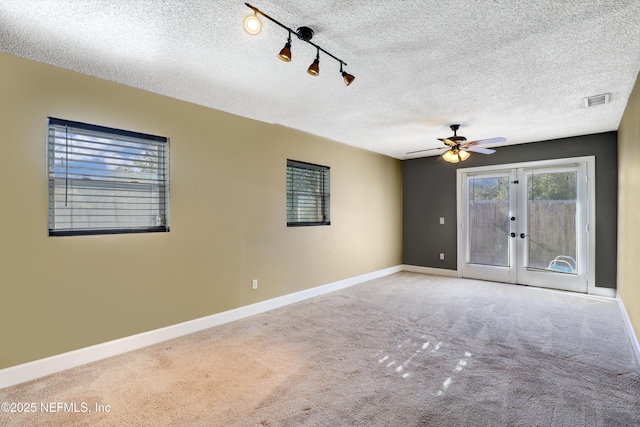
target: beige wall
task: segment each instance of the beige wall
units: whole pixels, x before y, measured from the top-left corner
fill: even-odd
[[[618,132],[619,179],[618,234],[618,260],[617,287],[619,295],[628,313],[637,336],[640,340],[640,273],[636,268],[640,261],[640,129],[640,73],[625,110]]]
[[[401,260],[401,220],[402,196],[400,161],[282,127],[266,124],[0,53],[0,115],[2,122],[0,161],[0,222],[3,228],[0,238],[0,368],[6,367],[196,318],[400,264]],[[171,142],[171,233],[99,236],[47,237],[46,125],[48,116],[169,137]],[[331,166],[331,226],[286,228],[285,179],[287,158]],[[251,290],[251,279],[259,278],[259,290]]]

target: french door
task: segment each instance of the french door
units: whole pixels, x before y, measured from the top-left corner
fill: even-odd
[[[485,168],[460,169],[457,174],[460,186],[458,207],[460,220],[459,241],[459,268],[465,277],[582,292],[588,292],[588,276],[594,265],[589,254],[594,250],[589,228],[592,215],[593,191],[589,191],[589,159],[582,158]]]

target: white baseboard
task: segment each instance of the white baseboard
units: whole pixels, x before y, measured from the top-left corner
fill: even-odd
[[[68,352],[0,370],[0,389],[117,355],[155,344],[261,313],[368,281],[393,274],[401,271],[405,271],[449,277],[459,277],[458,271],[409,265],[399,265],[290,294],[220,313],[119,339]],[[640,366],[640,346],[622,301],[618,298],[617,300],[633,345],[637,360]]]
[[[413,265],[409,265],[403,264],[401,268],[405,271],[420,273],[440,276],[451,277],[459,277],[459,274],[457,270],[453,270],[436,268],[417,266]]]
[[[589,287],[588,292],[589,295],[593,295],[602,297],[611,298],[616,298],[616,289],[611,288],[597,287]]]
[[[96,361],[189,334],[281,307],[310,298],[399,272],[403,270],[403,266],[396,266],[301,291],[220,313],[154,330],[106,342],[0,370],[0,389]]]
[[[462,277],[457,270],[453,270],[419,266],[402,264],[403,271],[407,271],[419,273],[434,275],[449,277]],[[611,288],[593,287],[588,290],[589,295],[591,295],[608,298],[616,298],[616,290]]]
[[[638,336],[636,334],[623,302],[618,295],[616,299],[626,327],[630,340],[632,346],[635,353],[637,363],[640,369],[640,344],[638,340]]]

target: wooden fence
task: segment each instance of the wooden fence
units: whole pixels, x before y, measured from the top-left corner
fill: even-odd
[[[529,261],[528,266],[534,268],[546,268],[553,259],[559,255],[569,256],[576,259],[576,201],[552,200],[538,200],[528,203],[529,218],[526,232],[529,246]],[[509,265],[508,252],[510,221],[507,201],[499,200],[481,200],[469,205],[470,249],[470,261],[474,263],[505,266]],[[520,239],[519,234],[525,231],[514,226],[513,231],[517,233],[516,239]]]

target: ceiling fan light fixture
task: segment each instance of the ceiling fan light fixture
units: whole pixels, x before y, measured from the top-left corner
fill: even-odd
[[[496,143],[506,142],[505,138],[499,137],[469,141],[463,136],[458,136],[457,131],[461,125],[455,124],[449,126],[454,133],[453,136],[446,138],[438,138],[441,142],[445,144],[445,147],[435,148],[430,149],[413,151],[406,153],[407,154],[421,153],[422,152],[437,150],[441,150],[446,147],[446,151],[441,157],[446,161],[452,163],[456,163],[467,160],[470,156],[470,151],[477,153],[488,155],[497,152],[494,149],[478,147],[479,144]]]
[[[245,18],[244,23],[244,28],[247,33],[251,35],[255,35],[259,33],[261,29],[261,23],[257,16],[257,12],[256,14],[255,10],[253,15],[249,15]]]
[[[446,161],[450,163],[458,163],[460,159],[459,158],[457,154],[452,150],[447,150],[442,156],[442,158]]]

